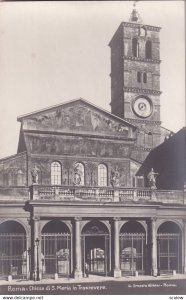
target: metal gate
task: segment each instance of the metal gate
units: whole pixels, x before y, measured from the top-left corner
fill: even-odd
[[[157,250],[158,256],[158,267],[159,273],[163,274],[164,273],[172,273],[174,269],[177,273],[181,273],[181,264],[182,266],[181,257],[181,237],[179,233],[159,233],[157,236],[157,242],[158,252]]]
[[[13,280],[14,279],[20,279],[27,278],[27,272],[28,274],[27,265],[27,259],[26,242],[26,238],[25,234],[11,233],[1,233],[0,236],[0,278],[3,279],[7,278],[8,275],[12,275]]]
[[[54,277],[54,274],[58,274],[59,277],[69,277],[71,272],[71,235],[68,233],[45,233],[41,235],[42,239],[41,248],[42,270],[42,277],[45,278],[49,278]]]
[[[120,264],[121,270],[123,275],[134,275],[136,271],[140,274],[144,274],[145,272],[145,265],[146,249],[145,244],[146,246],[145,234],[143,233],[121,233],[120,236]]]
[[[103,234],[99,233],[95,234],[90,234],[86,233],[82,235],[82,267],[84,275],[86,273],[85,266],[87,263],[88,267],[88,272],[91,274],[95,274],[99,275],[106,276],[109,274],[110,270],[110,241],[109,234]]]

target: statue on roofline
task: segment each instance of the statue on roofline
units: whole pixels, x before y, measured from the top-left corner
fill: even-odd
[[[39,170],[37,166],[34,166],[32,170],[31,169],[32,181],[33,184],[38,184],[39,172]]]
[[[116,169],[111,171],[111,177],[110,184],[111,182],[112,187],[119,186],[119,172],[117,167]]]
[[[152,189],[157,189],[156,184],[156,178],[158,174],[159,176],[159,173],[154,172],[154,170],[152,167],[151,170],[148,174],[147,177],[149,183],[149,187]]]
[[[79,164],[76,164],[74,170],[74,184],[76,185],[80,185],[81,183],[81,172]]]

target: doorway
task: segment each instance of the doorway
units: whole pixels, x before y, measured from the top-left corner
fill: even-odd
[[[15,221],[6,221],[0,225],[0,278],[3,279],[7,278],[8,275],[11,275],[13,279],[26,279],[29,272],[29,267],[27,263],[28,251],[26,245],[26,234],[25,230],[21,224]]]
[[[146,241],[146,237],[145,230],[142,225],[138,222],[134,221],[129,221],[123,225],[120,231],[120,264],[122,275],[133,275],[137,272],[140,274],[144,274],[145,272]]]
[[[50,222],[45,225],[42,231],[41,255],[42,263],[42,278],[50,278],[54,277],[54,274],[58,274],[58,277],[69,277],[71,273],[71,235],[69,230],[66,224],[60,221],[56,220]]]
[[[163,274],[172,273],[175,269],[176,273],[181,273],[182,271],[182,238],[181,240],[182,235],[181,231],[178,225],[173,222],[169,221],[167,221],[160,226],[158,230],[157,238],[157,242],[158,264],[158,268],[159,274]]]
[[[84,229],[82,233],[82,267],[84,275],[85,273],[85,269],[86,263],[88,266],[88,270],[89,274],[93,274],[103,276],[107,276],[110,272],[110,236],[107,227],[102,223],[98,221],[96,222],[90,222],[86,224]]]

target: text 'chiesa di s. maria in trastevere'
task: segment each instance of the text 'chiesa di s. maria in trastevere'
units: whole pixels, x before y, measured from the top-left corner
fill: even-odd
[[[157,276],[163,274],[186,274],[186,196],[184,188],[185,175],[181,168],[184,168],[184,152],[179,148],[179,159],[183,159],[180,165],[180,177],[176,169],[177,163],[173,164],[177,158],[176,153],[172,150],[185,135],[185,127],[175,134],[161,126],[160,115],[160,43],[159,36],[161,28],[156,26],[144,25],[134,7],[128,22],[122,22],[114,34],[109,44],[111,51],[111,112],[106,111],[84,99],[80,98],[22,116],[17,118],[21,125],[17,154],[0,160],[0,279],[35,279],[69,277],[82,278],[86,273],[114,277],[145,275]],[[172,170],[167,172],[172,165]]]

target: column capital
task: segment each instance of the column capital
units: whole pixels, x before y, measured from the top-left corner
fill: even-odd
[[[116,221],[120,221],[122,219],[119,217],[113,217],[113,220]]]
[[[74,216],[74,220],[77,222],[82,220],[82,217],[77,217],[79,216],[75,217]]]
[[[33,216],[33,221],[37,221],[35,222],[40,221],[40,216]]]
[[[157,217],[152,217],[150,218],[151,222],[155,222],[154,223],[157,221]]]

